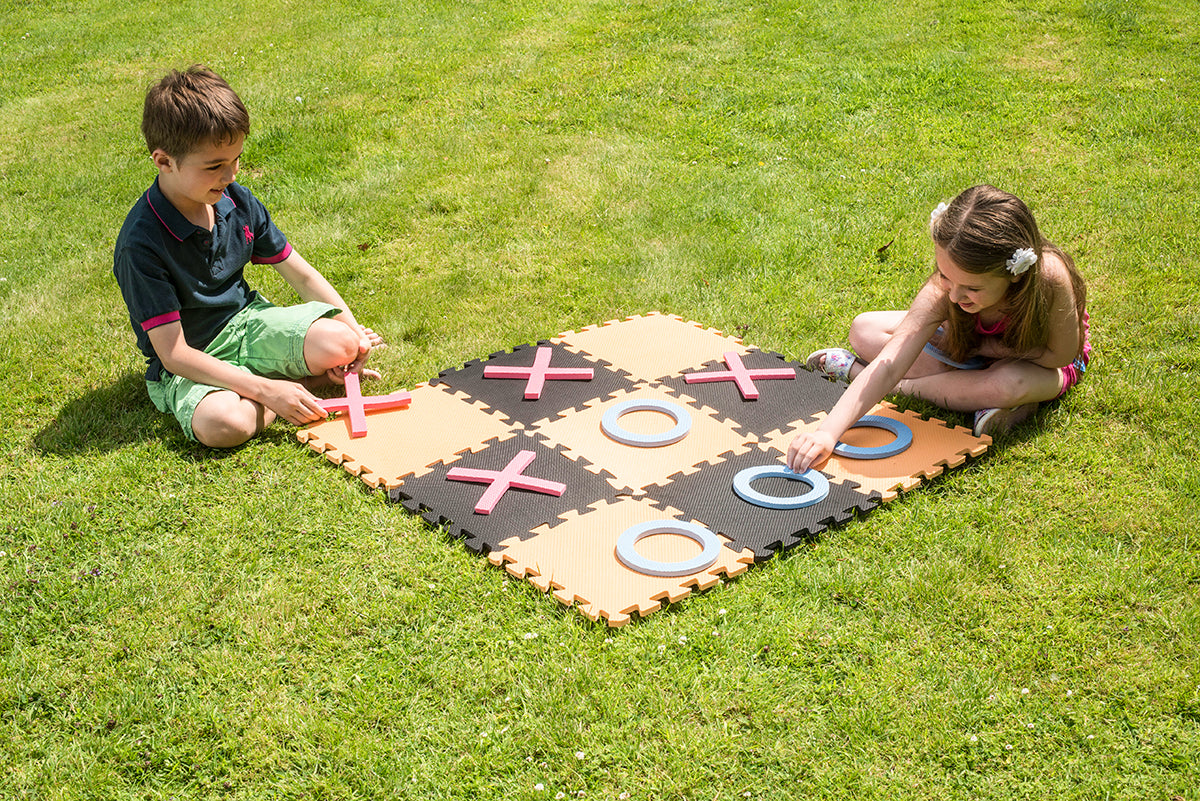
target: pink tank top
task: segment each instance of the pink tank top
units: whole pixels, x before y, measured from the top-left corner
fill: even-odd
[[[989,327],[984,326],[979,315],[975,315],[975,332],[983,336],[998,336],[1004,333],[1009,322],[1009,318],[1006,316],[997,321],[993,326]]]

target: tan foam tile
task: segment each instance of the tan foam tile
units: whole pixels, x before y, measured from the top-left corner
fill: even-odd
[[[412,402],[408,407],[366,413],[367,435],[359,438],[351,438],[349,420],[341,416],[298,430],[298,439],[372,486],[390,489],[400,486],[405,475],[426,473],[429,466],[466,449],[477,450],[485,441],[511,434],[512,427],[504,417],[488,413],[485,408],[443,385],[433,386],[422,384],[412,391]]]
[[[564,446],[565,455],[573,459],[582,459],[590,470],[606,469],[614,477],[609,481],[618,489],[629,488],[637,491],[650,484],[659,482],[679,471],[690,472],[689,468],[712,460],[722,453],[743,447],[747,439],[728,422],[717,419],[711,409],[688,406],[680,397],[659,386],[636,389],[605,400],[599,400],[550,422],[534,427],[537,432]],[[625,401],[647,399],[667,401],[685,407],[692,420],[691,430],[683,439],[673,444],[656,447],[633,447],[610,439],[601,428],[602,417],[609,408]],[[657,411],[638,411],[626,414],[619,419],[620,426],[633,433],[642,434],[661,433],[675,427],[673,419]]]
[[[570,349],[590,354],[632,374],[635,380],[651,381],[679,373],[688,368],[694,368],[721,357],[726,352],[732,351],[741,355],[748,352],[739,338],[724,335],[715,329],[702,327],[699,323],[683,321],[681,317],[653,312],[645,316],[634,316],[622,321],[614,321],[563,334],[554,339]]]
[[[720,581],[722,575],[733,576],[746,571],[754,559],[749,549],[738,552],[722,546],[716,563],[694,575],[670,578],[645,575],[626,567],[616,556],[616,541],[627,528],[636,524],[679,517],[677,510],[662,510],[640,500],[624,498],[612,503],[597,504],[583,514],[567,514],[555,528],[539,527],[532,538],[523,541],[514,537],[489,554],[489,559],[515,577],[527,579],[543,591],[549,591],[564,605],[578,605],[579,611],[593,621],[603,617],[609,626],[624,626],[635,612],[643,617],[661,608],[663,602],[675,603],[695,590],[707,589]],[[700,546],[688,537],[670,534],[654,534],[637,543],[637,552],[646,558],[664,562],[680,562],[699,554]],[[724,544],[728,539],[718,536]]]
[[[878,491],[886,502],[894,499],[900,491],[906,491],[920,484],[922,480],[936,477],[946,469],[956,467],[964,463],[968,456],[975,457],[982,455],[991,443],[991,437],[976,438],[970,430],[932,418],[927,420],[910,410],[901,411],[893,404],[882,402],[868,413],[897,420],[907,425],[913,432],[913,444],[902,453],[884,459],[866,460],[832,455],[819,469],[838,478],[845,478],[860,484],[862,492]],[[862,427],[850,429],[841,440],[846,444],[861,447],[883,446],[895,438],[891,433],[877,428]],[[794,437],[804,431],[815,430],[826,417],[825,413],[816,413],[812,421],[794,421],[795,430],[768,435],[766,443],[785,453]]]

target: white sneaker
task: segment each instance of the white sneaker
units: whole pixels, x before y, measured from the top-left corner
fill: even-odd
[[[975,412],[973,432],[976,437],[989,436],[1012,430],[1016,426],[1030,417],[1039,406],[1036,402],[1009,408],[995,408],[981,409]]]

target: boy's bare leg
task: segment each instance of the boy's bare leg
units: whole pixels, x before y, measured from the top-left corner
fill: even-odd
[[[306,363],[312,376],[301,382],[309,389],[324,387],[343,383],[331,371],[347,366],[359,358],[361,338],[343,322],[330,318],[322,318],[313,322],[305,336],[304,351]],[[368,341],[373,348],[382,345],[382,338],[369,329],[364,329]],[[381,376],[376,370],[364,368],[361,372],[362,377],[374,380]]]
[[[242,397],[229,390],[217,390],[206,395],[196,407],[192,420],[192,431],[197,440],[207,446],[215,448],[231,448],[239,446],[260,433],[277,418],[275,413],[255,402]]]

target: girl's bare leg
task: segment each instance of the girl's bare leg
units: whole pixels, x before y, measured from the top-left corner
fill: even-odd
[[[849,334],[850,343],[860,361],[851,368],[851,378],[855,378],[865,365],[876,358],[891,338],[906,315],[906,311],[873,311],[860,314],[853,320]],[[922,353],[906,374],[905,378],[915,378],[946,373],[952,369],[927,354]]]
[[[1051,400],[1059,394],[1061,387],[1060,371],[1021,360],[1002,360],[985,369],[974,371],[952,370],[938,374],[901,380],[897,388],[898,392],[929,401],[941,407],[955,411],[972,411],[989,408],[1009,408]]]

